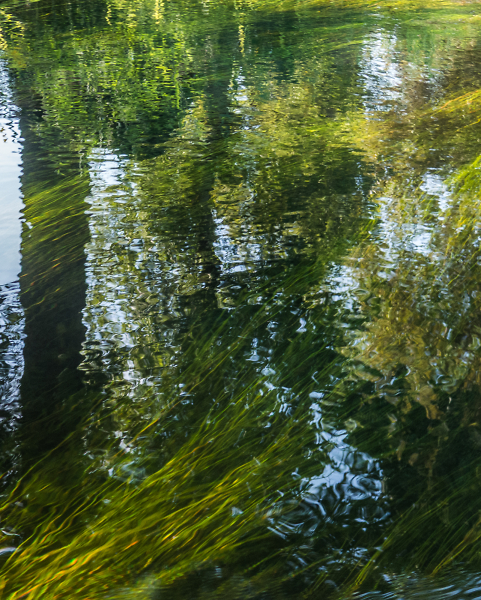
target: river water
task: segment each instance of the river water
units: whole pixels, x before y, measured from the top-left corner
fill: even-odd
[[[0,599],[95,599],[108,598],[342,599],[481,598],[481,17],[479,2],[260,0],[15,0],[0,8]]]

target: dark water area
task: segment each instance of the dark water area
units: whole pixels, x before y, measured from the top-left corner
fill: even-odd
[[[0,3],[0,568],[0,598],[5,599],[338,599],[481,599],[481,10],[478,2],[342,2],[238,0],[43,0]]]

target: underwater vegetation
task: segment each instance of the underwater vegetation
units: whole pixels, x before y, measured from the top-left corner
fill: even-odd
[[[476,598],[480,595],[481,341],[481,162],[481,14],[478,2],[266,0],[88,0],[14,1],[0,3],[0,68],[10,91],[0,93],[0,126],[20,133],[22,210],[21,271],[17,282],[0,282],[0,598],[7,600],[133,598]]]

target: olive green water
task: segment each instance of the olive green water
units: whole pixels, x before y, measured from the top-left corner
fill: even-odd
[[[481,8],[477,2],[198,0],[41,0],[0,4],[0,201],[0,599],[181,599],[481,599]]]

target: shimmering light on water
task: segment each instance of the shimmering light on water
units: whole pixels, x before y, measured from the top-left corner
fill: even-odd
[[[16,111],[12,101],[6,66],[4,60],[0,60],[0,179],[1,183],[0,188],[0,285],[16,281],[20,271],[20,251],[21,229],[20,213],[23,206],[20,192],[21,158],[20,132],[18,122],[18,116],[14,116]]]

